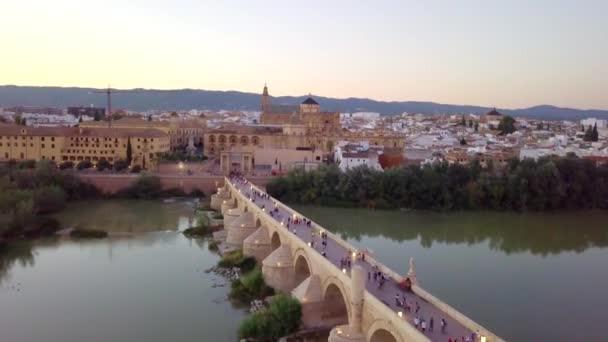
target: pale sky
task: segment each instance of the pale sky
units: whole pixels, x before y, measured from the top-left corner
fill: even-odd
[[[309,93],[334,97],[365,97],[383,100],[408,100],[518,108],[541,104],[589,108],[608,109],[608,0],[386,0],[281,0],[171,0],[0,0],[0,84],[104,87],[109,84],[117,88],[191,88],[261,92],[264,82],[268,82],[271,95],[301,95]]]

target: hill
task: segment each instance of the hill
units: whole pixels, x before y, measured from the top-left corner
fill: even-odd
[[[206,109],[213,110],[259,110],[261,100],[259,94],[234,91],[216,91],[192,89],[165,90],[143,89],[133,89],[131,93],[115,94],[112,98],[113,108],[140,111],[152,109],[169,110]],[[105,107],[105,94],[93,93],[104,89],[68,87],[42,87],[6,85],[0,87],[0,107],[23,106],[43,106],[63,108],[70,106],[89,105]],[[430,114],[457,114],[468,113],[483,114],[491,109],[487,107],[468,105],[455,105],[430,102],[404,101],[379,101],[363,98],[347,98],[343,99],[314,96],[325,110],[348,112],[364,111],[369,112],[378,112],[384,115],[400,114],[404,112]],[[504,114],[546,120],[576,120],[589,117],[608,119],[608,110],[585,110],[542,105],[523,109],[497,109]],[[273,104],[295,104],[304,100],[305,96],[272,97]]]

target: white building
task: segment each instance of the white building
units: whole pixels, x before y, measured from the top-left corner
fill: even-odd
[[[340,169],[343,171],[361,166],[366,166],[372,169],[382,171],[382,169],[378,157],[382,152],[374,149],[370,149],[369,142],[363,141],[356,144],[340,141],[334,149],[334,158]]]
[[[607,120],[592,118],[586,118],[588,119],[584,119],[580,120],[580,124],[586,128],[590,126],[593,127],[596,123],[598,129],[606,128],[608,126],[607,121]]]

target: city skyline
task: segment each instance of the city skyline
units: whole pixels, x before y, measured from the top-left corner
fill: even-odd
[[[499,4],[470,0],[456,4],[439,1],[425,3],[384,1],[369,3],[334,2],[330,5],[317,1],[297,4],[269,1],[263,3],[234,1],[217,3],[182,0],[174,2],[112,1],[85,6],[72,0],[59,0],[52,3],[32,1],[9,1],[0,5],[0,29],[14,34],[5,35],[3,62],[0,66],[1,84],[45,86],[62,86],[131,88],[233,90],[258,93],[266,80],[273,96],[315,94],[337,98],[357,97],[397,101],[425,101],[507,108],[522,108],[545,104],[577,108],[607,109],[608,69],[604,67],[608,56],[608,25],[603,24],[602,14],[608,11],[608,4],[600,1],[539,1],[532,5],[522,1]]]

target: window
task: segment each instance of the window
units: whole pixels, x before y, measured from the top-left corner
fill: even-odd
[[[41,144],[41,147],[44,148],[45,148],[45,144]]]
[[[55,138],[53,137],[51,137],[51,141],[55,141]]]

